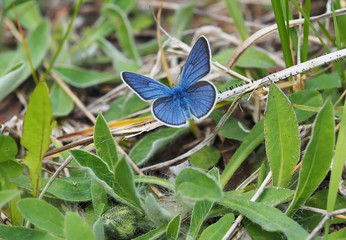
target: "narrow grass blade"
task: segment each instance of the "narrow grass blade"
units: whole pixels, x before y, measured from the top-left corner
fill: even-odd
[[[243,40],[247,39],[249,35],[247,25],[246,27],[244,16],[242,15],[241,6],[238,0],[225,0],[226,5],[228,9],[230,15],[234,21],[234,23],[241,38]]]

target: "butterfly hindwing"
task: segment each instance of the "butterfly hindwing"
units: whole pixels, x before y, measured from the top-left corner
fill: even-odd
[[[173,127],[180,127],[186,125],[187,125],[187,121],[182,109],[181,108],[178,102],[173,100],[173,96],[169,97],[166,97],[160,98],[154,101],[152,105],[152,112],[156,119],[165,124],[166,125]]]
[[[121,77],[124,83],[125,83],[142,99],[146,101],[155,100],[153,99],[170,96],[171,90],[171,89],[165,85],[142,75],[137,74],[129,72],[121,72]]]
[[[202,35],[197,41],[193,47],[189,55],[184,68],[181,76],[179,85],[185,89],[191,86],[191,85],[205,76],[210,72],[211,68],[211,55],[209,43],[207,39]]]
[[[187,98],[188,103],[190,107],[191,112],[196,119],[202,119],[206,117],[207,117],[214,107],[216,102],[216,90],[215,86],[211,83],[206,81],[198,81],[189,87],[186,91],[188,93]]]

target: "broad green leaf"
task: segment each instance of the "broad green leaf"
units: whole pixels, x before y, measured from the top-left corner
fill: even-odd
[[[69,212],[65,217],[64,228],[67,240],[81,240],[79,239],[88,240],[96,240],[96,238],[92,230],[83,219],[82,217],[81,217],[77,214],[73,212]]]
[[[91,29],[85,28],[83,29],[86,29],[82,34],[83,37],[75,44],[71,50],[72,55],[73,54],[78,55],[78,51],[82,51],[85,49],[89,48],[94,44],[97,39],[108,36],[114,29],[114,22],[104,16],[100,16],[96,22]]]
[[[118,74],[122,71],[137,72],[141,67],[140,65],[131,60],[126,57],[110,42],[104,38],[101,38],[97,40],[97,44],[99,45],[106,55],[108,55],[112,61],[113,65],[116,70]]]
[[[266,54],[262,52],[258,51],[253,48],[249,48],[239,59],[236,64],[237,67],[246,68],[254,68],[265,69],[269,68],[277,66],[276,65],[276,63]],[[234,51],[234,49],[227,49],[220,52],[213,57],[213,61],[216,61],[224,65],[228,64],[227,63]]]
[[[81,88],[84,88],[111,81],[115,79],[115,75],[111,73],[107,73],[99,71],[83,69],[75,66],[55,66],[54,68],[53,66],[53,71],[63,80],[67,83],[73,86]]]
[[[0,208],[1,208],[12,199],[19,195],[22,192],[18,190],[3,190],[1,191],[0,192]]]
[[[127,13],[129,13],[136,5],[136,1],[134,0],[118,0],[117,2],[116,0],[116,5],[120,7],[121,9]]]
[[[49,232],[55,235],[60,236],[64,236],[64,217],[62,213],[56,208],[45,201],[37,199],[31,198],[26,198],[28,199],[23,199],[17,203],[19,210],[23,213],[24,217],[28,220],[38,228]]]
[[[191,168],[186,168],[181,171],[177,177],[175,182],[176,186],[176,191],[177,195],[187,199],[196,200],[209,200],[211,201],[216,200],[220,200],[223,196],[222,188],[220,184],[211,176],[200,170]]]
[[[213,202],[207,200],[203,200],[201,201],[197,201],[194,206],[191,218],[190,226],[187,234],[187,238],[194,239],[196,239],[204,221],[205,221],[212,208],[214,204]]]
[[[317,188],[326,175],[329,169],[333,155],[335,138],[334,127],[334,120],[333,107],[331,102],[329,99],[324,105],[320,112],[317,115],[313,125],[312,134],[303,158],[299,176],[298,184],[294,198],[286,212],[288,216],[292,216]]]
[[[271,84],[267,102],[267,106],[264,123],[267,156],[270,164],[273,177],[273,186],[286,187],[289,182],[295,166],[299,159],[300,153],[300,140],[298,126],[293,109],[290,105],[289,101],[282,91],[274,84]]]
[[[346,239],[346,228],[342,228],[341,230],[334,232],[331,234],[329,234],[323,237],[323,240],[342,240]]]
[[[150,240],[159,239],[163,234],[164,236],[164,234],[166,230],[166,225],[163,225],[149,232],[138,237],[133,239],[134,240]]]
[[[23,227],[18,227],[5,225],[1,224],[0,227],[0,238],[6,240],[18,240],[16,239],[25,240],[34,240],[32,239],[39,240],[61,240],[61,238],[59,238],[45,231],[42,231],[34,229]]]
[[[247,219],[244,219],[242,222],[246,230],[250,236],[252,240],[284,240],[285,238],[281,233],[277,232],[272,232],[266,231],[259,225],[254,223]]]
[[[246,159],[248,155],[252,153],[258,145],[264,141],[264,127],[263,120],[261,120],[255,125],[249,134],[245,137],[243,142],[240,146],[236,151],[228,163],[223,172],[221,176],[221,180],[220,181],[222,186],[225,186],[234,173],[245,159]]]
[[[52,86],[51,88],[50,97],[52,105],[52,114],[57,117],[64,116],[68,115],[73,109],[74,105],[74,103],[70,96],[55,82]]]
[[[111,170],[113,172],[118,161],[118,155],[115,142],[113,138],[108,125],[106,121],[101,113],[99,113],[99,114],[96,121],[94,129],[94,142],[97,153],[97,154],[108,166]]]
[[[108,121],[112,121],[117,120],[124,117],[136,112],[147,107],[149,107],[148,103],[140,99],[136,94],[131,94],[133,95],[125,95],[116,99],[116,100],[112,102],[109,109],[106,113],[104,118]]]
[[[52,183],[47,192],[48,193],[60,199],[67,201],[90,201],[91,199],[90,188],[91,184],[90,183],[90,179],[80,178],[56,178]],[[43,179],[42,184],[41,191],[44,185],[45,186],[49,179]]]
[[[180,6],[178,10],[176,11],[175,11],[172,28],[171,35],[179,39],[181,38],[185,29],[188,28],[188,24],[189,24],[192,18],[194,9],[197,2],[198,1],[194,0],[188,3],[179,5]]]
[[[22,27],[23,28],[27,29],[32,30],[42,21],[42,18],[39,3],[35,1],[26,1],[26,2],[22,0],[22,4],[18,4],[18,6],[16,3],[16,9],[18,17],[19,20]],[[9,10],[7,14],[13,19],[16,19],[13,9],[12,3],[8,6]],[[17,3],[21,2],[17,1]]]
[[[305,90],[303,91],[299,91],[289,95],[289,97],[288,97],[292,104],[301,105],[312,107],[318,107],[322,106],[323,102],[322,96],[321,95],[318,91],[312,90]],[[315,112],[301,110],[301,109],[294,107],[298,123],[306,120],[315,114]]]
[[[346,144],[346,99],[345,101],[343,111],[342,119],[341,120],[337,139],[334,158],[332,166],[330,179],[329,186],[328,196],[327,211],[329,212],[334,210],[334,206],[336,199],[338,191],[340,179],[342,174],[344,164],[346,157],[346,152],[344,148],[345,148]]]
[[[331,73],[324,73],[319,75],[315,77],[310,78],[305,81],[305,87],[306,89],[317,90],[321,90],[335,88],[340,88],[341,86],[341,80],[339,75],[338,72],[335,72]]]
[[[204,147],[200,150],[190,156],[188,159],[193,165],[199,168],[201,168],[205,170],[207,170],[217,164],[221,156],[221,152],[217,149],[211,146],[207,146],[205,147]]]
[[[99,184],[96,180],[92,180],[91,182],[91,186],[90,190],[93,206],[94,211],[94,215],[97,217],[101,216],[102,213],[107,209],[108,205],[107,194],[105,190],[100,183]]]
[[[272,187],[273,188],[268,188],[264,189],[264,190],[260,196],[256,201],[269,206],[276,206],[282,203],[286,202],[292,198],[294,194],[294,191],[289,189],[284,188]],[[256,192],[256,190],[252,190],[245,193],[240,193],[236,191],[225,192],[225,198],[234,198],[246,201],[250,201],[250,200],[254,195]]]
[[[29,36],[26,40],[32,63],[35,69],[39,66],[46,55],[50,45],[50,25],[48,20],[44,20],[39,24]],[[9,62],[8,66],[17,66],[19,62],[25,62],[24,68],[18,76],[18,77],[12,79],[12,81],[5,83],[1,83],[2,87],[0,93],[0,101],[19,86],[22,83],[32,74],[29,63],[28,64],[27,56],[24,49],[22,44],[17,51],[15,55]]]
[[[54,121],[52,124],[52,112],[51,105],[49,97],[49,91],[47,85],[43,82],[39,82],[31,96],[26,113],[24,118],[23,135],[21,140],[21,144],[28,150],[27,154],[25,158],[24,164],[28,166],[31,180],[33,187],[33,192],[34,196],[38,196],[41,183],[41,174],[42,162],[44,155],[48,148],[50,143],[50,135],[55,124]]]
[[[109,4],[110,5],[106,5],[102,10],[102,13],[106,16],[111,20],[112,20],[115,28],[119,43],[130,58],[134,60],[137,64],[141,64],[141,60],[134,40],[134,36],[132,32],[132,28],[128,19],[125,12],[120,8],[118,6]]]
[[[16,143],[12,137],[10,136],[0,135],[0,162],[4,162],[12,159],[16,156],[18,152],[18,148]]]
[[[309,234],[296,222],[287,216],[279,210],[273,207],[268,206],[261,203],[248,201],[240,200],[233,198],[228,198],[219,203],[223,205],[239,212],[244,215],[253,222],[258,224],[264,229],[268,231],[279,231],[284,233],[289,240],[301,239],[305,239]]]
[[[0,53],[0,82],[2,82],[1,78],[4,77],[1,75],[4,75],[6,70],[8,69],[9,59],[11,59],[15,56],[16,52],[17,51],[12,50],[10,51],[4,51]],[[15,63],[14,65],[19,67],[23,67],[24,69],[24,63]],[[15,68],[12,70],[16,70],[18,68]],[[11,72],[11,70],[8,70],[8,72]]]
[[[234,139],[242,142],[247,135],[250,130],[242,123],[234,118],[230,117],[229,117],[221,128],[218,134],[229,139]],[[224,114],[224,113],[218,110],[214,110],[211,115],[212,116],[214,120],[218,122]]]
[[[215,223],[208,226],[202,233],[199,239],[202,240],[211,240],[209,239],[217,240],[221,240],[225,234],[226,234],[230,227],[232,222],[234,221],[234,216],[232,213],[228,213],[221,218]]]
[[[12,86],[20,77],[22,75],[25,68],[25,64],[23,63],[18,63],[20,64],[15,64],[12,68],[8,70],[1,76],[0,77],[0,87],[1,91],[0,92],[0,102],[11,92],[14,90],[13,86]],[[8,63],[8,58],[7,61]]]
[[[178,236],[180,229],[181,219],[180,215],[178,215],[175,217],[168,223],[166,233],[167,240],[175,240],[179,237]]]
[[[180,136],[189,130],[186,128],[164,128],[148,134],[143,137],[132,149],[129,154],[130,158],[138,165],[142,164],[149,160],[157,151],[166,146]]]
[[[141,209],[141,203],[134,184],[134,179],[133,175],[132,170],[126,160],[122,158],[123,159],[119,160],[115,167],[114,176],[115,179],[120,190],[118,194],[120,196],[124,198],[129,202],[138,208]]]

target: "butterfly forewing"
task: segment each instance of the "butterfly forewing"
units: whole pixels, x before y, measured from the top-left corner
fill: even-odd
[[[179,127],[183,126],[187,124],[187,121],[185,116],[178,102],[177,101],[173,101],[173,97],[163,97],[165,98],[160,98],[154,101],[152,105],[152,112],[156,119],[165,124],[166,125],[173,127]]]
[[[216,89],[214,85],[206,81],[198,81],[187,89],[186,92],[188,93],[187,98],[188,103],[190,107],[190,109],[193,115],[198,119],[202,119],[206,117],[207,117],[214,107],[216,102]]]
[[[182,73],[179,85],[186,89],[191,86],[191,85],[205,76],[210,72],[211,66],[211,56],[209,44],[207,39],[202,35],[197,41],[191,51],[189,55]]]
[[[122,80],[142,99],[146,101],[149,101],[158,98],[166,97],[170,95],[171,91],[171,89],[165,85],[142,75],[137,74],[129,72],[122,72],[121,75]]]

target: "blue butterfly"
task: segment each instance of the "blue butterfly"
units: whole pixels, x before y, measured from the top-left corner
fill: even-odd
[[[217,93],[216,88],[210,81],[199,80],[211,72],[211,53],[209,43],[206,37],[201,36],[194,45],[189,55],[182,73],[178,87],[174,84],[172,89],[161,83],[141,75],[129,72],[121,72],[121,77],[124,83],[128,85],[141,99],[148,102],[154,100],[151,107],[151,110],[155,119],[167,126],[174,127],[180,127],[187,126],[190,119],[200,120],[206,118],[211,112],[215,106]]]

